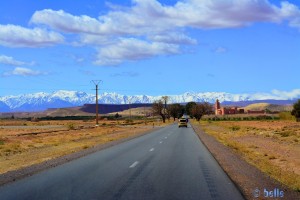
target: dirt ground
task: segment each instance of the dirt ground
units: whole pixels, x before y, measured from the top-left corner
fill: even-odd
[[[292,121],[221,121],[219,122],[201,122],[201,126],[205,132],[213,136],[225,145],[230,147],[241,154],[248,162],[254,165],[272,177],[293,189],[300,191],[300,123]]]
[[[74,121],[50,121],[30,122],[22,120],[0,120],[0,174],[26,167],[69,154],[91,148],[95,146],[119,140],[141,134],[149,130],[153,129],[153,122],[148,122],[146,125],[143,120],[135,120],[132,125],[125,122],[127,121],[117,121],[101,120],[98,127],[95,127],[95,121],[82,121],[78,120]],[[166,125],[156,120],[155,119],[154,127]]]

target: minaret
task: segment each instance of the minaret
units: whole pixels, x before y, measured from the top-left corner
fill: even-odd
[[[217,99],[215,103],[215,115],[218,115],[218,109],[222,108],[220,107],[220,103],[218,99]]]

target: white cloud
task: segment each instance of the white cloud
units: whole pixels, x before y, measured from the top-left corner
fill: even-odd
[[[300,29],[300,11],[298,7],[286,1],[282,2],[281,1],[282,10],[281,8],[280,13],[282,17],[282,18],[287,19],[289,21],[289,25],[292,27],[296,27]]]
[[[39,71],[37,71],[27,68],[21,67],[17,67],[13,70],[8,72],[3,73],[3,76],[14,76],[12,75],[21,76],[34,76],[43,75],[47,74],[47,73]]]
[[[197,40],[194,39],[182,33],[170,32],[172,33],[167,33],[160,35],[151,35],[148,37],[151,41],[167,43],[176,44],[182,44],[193,45],[197,44]]]
[[[217,53],[221,54],[222,53],[226,53],[227,51],[228,50],[224,47],[216,47],[218,48],[214,49],[214,52]]]
[[[61,43],[64,41],[64,37],[60,34],[52,31],[48,31],[44,29],[38,28],[30,29],[19,26],[13,25],[0,25],[0,45],[11,47],[37,47],[50,46],[56,44]]]
[[[278,100],[284,100],[295,99],[300,98],[300,89],[293,89],[295,90],[288,91],[272,90],[271,93],[262,93],[248,94],[249,97],[250,95],[252,99],[259,100],[273,99]]]
[[[157,0],[132,0],[132,7],[125,7],[109,4],[110,11],[108,13],[95,18],[86,15],[76,16],[61,10],[56,11],[49,9],[41,10],[34,13],[30,21],[31,23],[39,25],[45,25],[53,29],[66,33],[79,34],[80,42],[73,42],[74,45],[87,45],[96,46],[99,52],[97,59],[94,63],[100,65],[110,65],[119,64],[127,60],[138,60],[159,55],[167,55],[177,53],[186,45],[194,45],[198,42],[184,33],[187,28],[204,29],[232,28],[246,26],[258,22],[264,22],[279,23],[283,21],[287,21],[291,27],[300,27],[300,11],[298,7],[285,1],[278,6],[272,3],[268,0],[182,0],[170,6],[163,5]],[[218,48],[216,52],[224,52],[225,49]],[[135,40],[131,39],[121,39],[124,38],[136,38]],[[134,48],[129,50],[125,48]],[[166,47],[170,48],[169,52]]]
[[[133,6],[126,9],[116,9],[101,16],[97,19],[84,15],[80,16],[75,16],[61,10],[57,11],[47,9],[35,12],[30,21],[36,24],[44,24],[58,30],[71,33],[106,34],[112,34],[125,35],[123,34],[135,35],[146,34],[150,32],[155,33],[160,33],[180,27],[189,27],[205,29],[212,28],[227,28],[244,26],[256,22],[279,22],[286,19],[292,21],[296,19],[300,16],[298,7],[287,2],[282,2],[280,8],[266,0],[213,0],[192,0],[178,1],[174,6],[164,6],[156,0],[133,0]]]
[[[287,99],[294,99],[300,97],[300,89],[295,89],[291,91],[284,91],[276,90],[272,90],[272,94],[281,98],[285,97]]]
[[[85,15],[79,16],[75,16],[65,12],[62,10],[56,11],[49,9],[44,9],[46,10],[37,11],[34,13],[30,21],[31,23],[38,24],[45,24],[49,26],[54,29],[69,33],[79,33],[98,34],[102,32],[103,32],[103,30],[100,26],[99,27],[100,23],[98,20]]]
[[[111,74],[112,77],[124,76],[129,77],[135,77],[139,75],[139,73],[130,71],[128,72],[124,72]]]
[[[83,45],[81,44],[88,45],[100,45],[98,46],[112,44],[115,39],[114,38],[114,37],[98,35],[86,34],[84,34],[80,36],[80,42],[74,45]]]
[[[102,65],[116,65],[121,63],[125,61],[129,61],[145,59],[149,58],[153,56],[162,55],[167,55],[178,54],[180,51],[178,45],[170,44],[155,42],[148,42],[132,38],[123,38],[115,44],[109,45],[104,48],[100,48],[98,54],[95,64]]]
[[[0,55],[0,64],[9,65],[16,66],[29,65],[33,65],[34,63],[35,62],[28,63],[16,60],[12,57],[3,55]]]

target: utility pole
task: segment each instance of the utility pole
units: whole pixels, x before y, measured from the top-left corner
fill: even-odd
[[[146,126],[146,117],[145,104],[144,106],[144,122]]]
[[[131,119],[131,100],[127,100],[129,101],[129,109],[130,121]]]
[[[99,113],[98,106],[98,85],[103,81],[99,80],[93,80],[91,81],[95,84],[96,88],[96,125],[97,127],[99,123],[98,122],[98,117]]]
[[[162,100],[164,101],[164,114],[166,117],[167,113],[167,103],[169,99],[169,96],[162,96]]]

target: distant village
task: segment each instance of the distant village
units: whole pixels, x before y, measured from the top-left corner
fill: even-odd
[[[273,112],[266,110],[246,110],[242,108],[236,107],[238,106],[232,107],[222,107],[218,99],[217,99],[214,106],[215,114],[216,115],[226,115],[233,114],[231,115],[238,114],[275,114],[279,112]]]

